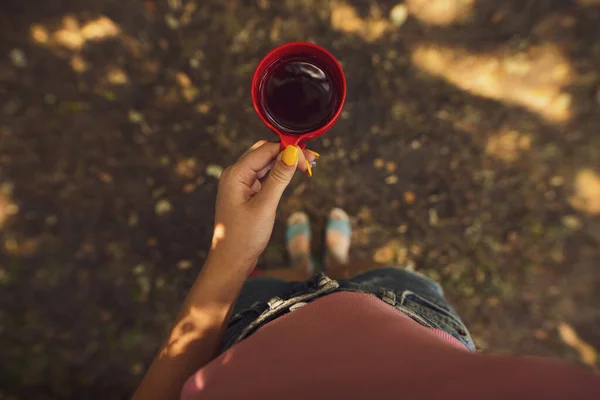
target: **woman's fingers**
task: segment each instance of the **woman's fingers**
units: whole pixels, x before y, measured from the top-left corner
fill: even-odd
[[[252,146],[241,156],[233,167],[238,181],[249,187],[253,187],[255,180],[261,180],[267,175],[274,165],[274,160],[279,153],[280,144],[278,143],[262,140],[257,142]],[[312,169],[319,154],[311,150],[306,149],[298,153],[298,159],[297,168],[308,176],[312,176]]]
[[[239,162],[244,156],[245,156],[249,153],[257,149],[267,143],[270,143],[266,140],[260,140],[255,143],[242,154],[238,159]]]

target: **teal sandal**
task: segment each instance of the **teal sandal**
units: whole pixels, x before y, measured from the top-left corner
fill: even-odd
[[[302,253],[303,254],[292,255],[292,252],[289,247],[289,244],[297,235],[304,234],[308,237],[309,242],[312,236],[309,222],[310,222],[307,214],[303,212],[295,212],[288,218],[287,223],[285,236],[286,244],[286,249],[291,261],[292,265],[296,264],[298,259],[306,257],[308,258],[312,272],[314,269],[314,263],[311,257],[310,253],[306,254]],[[291,222],[299,218],[303,218],[303,221],[296,223]]]
[[[349,239],[349,246],[351,239],[352,233],[352,229],[350,219],[348,215],[345,211],[340,208],[333,208],[330,212],[326,227],[325,236],[327,239],[327,233],[332,230],[338,231]],[[330,252],[328,244],[326,242],[326,256],[331,255],[340,262],[344,264],[348,263],[348,255],[349,249],[346,249],[345,254],[337,254]],[[338,218],[333,218],[333,214],[337,214]]]

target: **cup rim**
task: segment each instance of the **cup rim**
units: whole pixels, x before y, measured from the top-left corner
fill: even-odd
[[[314,139],[322,135],[330,129],[338,120],[342,112],[346,97],[346,81],[344,72],[339,62],[329,51],[322,47],[313,43],[307,42],[290,42],[276,47],[271,50],[261,59],[254,72],[251,85],[251,94],[253,106],[257,114],[264,124],[272,131],[278,135],[283,143],[285,139],[290,144],[298,145],[298,143]],[[293,48],[302,47],[308,47],[323,53],[332,63],[337,70],[340,80],[341,92],[340,94],[341,100],[335,112],[326,124],[314,130],[299,135],[295,135],[283,132],[272,124],[263,114],[259,106],[259,87],[264,73],[278,58],[273,56],[283,52],[291,47]]]

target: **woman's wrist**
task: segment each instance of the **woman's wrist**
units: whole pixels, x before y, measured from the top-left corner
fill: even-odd
[[[242,255],[237,251],[229,249],[225,246],[219,246],[219,247],[210,251],[207,258],[204,268],[216,268],[223,272],[231,272],[237,274],[245,274],[245,278],[250,274],[255,267],[258,260],[253,257],[249,257]]]

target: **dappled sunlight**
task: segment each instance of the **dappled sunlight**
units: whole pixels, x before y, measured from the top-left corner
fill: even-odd
[[[595,367],[598,360],[597,352],[593,346],[581,339],[573,327],[567,323],[561,322],[558,327],[558,331],[561,339],[564,343],[578,352],[581,362],[591,367]]]
[[[570,202],[573,207],[578,210],[593,215],[600,215],[600,175],[593,170],[588,168],[585,168],[578,171],[575,177],[574,188],[574,195],[570,198]]]
[[[406,4],[411,15],[424,24],[429,25],[444,26],[467,21],[471,15],[475,0],[406,0]]]
[[[506,162],[510,162],[514,161],[520,157],[522,153],[530,150],[532,138],[530,134],[520,132],[514,129],[503,129],[487,137],[487,142],[485,148],[486,153],[496,158]]]
[[[13,185],[5,183],[0,185],[0,232],[7,222],[19,212],[19,208],[17,204],[16,205],[12,198]]]
[[[600,0],[575,0],[576,4],[582,7],[600,7]]]
[[[127,83],[129,79],[125,71],[121,68],[117,66],[113,65],[108,67],[105,78],[108,83],[112,85],[123,85]]]
[[[216,249],[218,245],[225,237],[225,228],[224,224],[220,223],[217,223],[214,229],[213,236],[211,244],[211,248],[212,250]]]
[[[101,16],[82,25],[78,19],[73,15],[67,15],[63,17],[61,27],[51,32],[49,29],[40,24],[33,24],[30,28],[30,35],[33,41],[41,45],[48,45],[61,47],[73,51],[79,50],[89,41],[101,41],[116,37],[121,33],[121,29],[116,23],[106,16]]]
[[[566,59],[556,47],[549,44],[537,47],[533,47],[526,51],[517,53],[471,53],[466,50],[429,44],[417,46],[412,53],[412,61],[416,66],[433,75],[441,78],[472,94],[505,102],[510,104],[522,106],[553,122],[566,122],[571,116],[571,95],[563,91],[563,87],[568,85],[573,74],[571,67]]]
[[[361,17],[356,9],[352,6],[342,2],[336,2],[332,4],[331,15],[331,25],[335,30],[350,34],[355,34],[361,37],[364,41],[371,42],[377,40],[392,26],[389,20],[383,17],[377,8],[372,7],[369,17],[365,18]]]
[[[71,57],[71,58],[69,63],[74,72],[79,73],[79,74],[83,73],[89,69],[89,65],[88,63],[84,58],[77,54],[76,54]]]
[[[206,322],[210,320],[210,316],[218,312],[224,305],[216,304],[207,304],[200,308],[196,307],[189,308],[185,314],[174,327],[168,342],[163,348],[160,354],[160,357],[174,358],[184,353],[189,345],[206,335],[211,328],[206,328]]]

